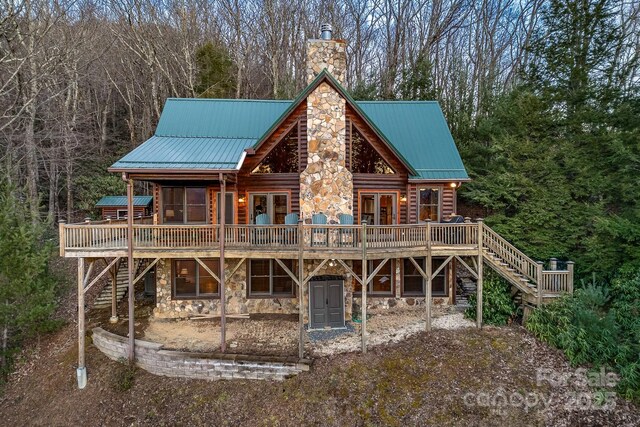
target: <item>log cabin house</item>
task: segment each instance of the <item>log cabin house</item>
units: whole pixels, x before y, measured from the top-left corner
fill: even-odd
[[[572,291],[572,264],[565,270],[543,270],[543,264],[530,259],[482,222],[456,217],[456,190],[469,179],[438,102],[355,101],[343,87],[346,71],[345,41],[332,39],[328,29],[321,39],[308,41],[307,86],[294,101],[231,99],[167,99],[155,135],[111,166],[108,171],[121,174],[128,185],[129,209],[133,209],[133,180],[152,183],[154,223],[139,223],[130,215],[127,224],[60,224],[61,255],[78,258],[79,307],[84,306],[84,294],[98,279],[89,282],[89,270],[101,259],[107,264],[100,275],[115,271],[121,257],[129,260],[129,357],[133,359],[133,283],[152,267],[156,272],[156,317],[187,317],[204,313],[221,316],[221,351],[225,352],[225,315],[243,313],[299,313],[300,359],[303,355],[304,328],[341,328],[356,315],[361,319],[362,349],[366,352],[366,311],[372,307],[424,305],[429,330],[432,304],[455,303],[455,268],[466,268],[477,281],[477,291],[481,300],[483,263],[494,269],[522,293],[524,304],[535,306],[561,293]],[[84,365],[84,314],[80,313],[80,348],[79,379]],[[477,325],[482,325],[482,304],[478,304]],[[134,264],[146,259],[146,268],[135,270]]]

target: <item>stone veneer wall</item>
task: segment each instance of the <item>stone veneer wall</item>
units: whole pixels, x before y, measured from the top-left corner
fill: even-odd
[[[171,259],[161,259],[156,266],[157,287],[156,292],[156,307],[153,314],[158,318],[185,318],[194,316],[211,314],[220,315],[220,299],[195,299],[191,300],[173,299],[171,291]],[[298,313],[298,298],[247,298],[246,262],[237,270],[231,278],[227,276],[226,285],[226,313],[231,314],[260,313],[294,314]],[[424,305],[424,297],[402,297],[400,283],[401,277],[400,260],[395,261],[395,292],[393,296],[375,297],[371,296],[367,297],[367,307],[371,309],[377,308],[384,309],[407,306]],[[359,310],[361,299],[353,296],[353,280],[350,274],[340,265],[331,266],[327,262],[315,275],[335,275],[344,277],[344,295],[345,321],[351,321],[353,309]],[[308,283],[303,286],[304,298],[304,322],[308,323],[309,309]],[[319,265],[320,261],[316,260],[307,260],[304,267],[305,275],[309,274]],[[433,305],[447,305],[450,297],[433,297]],[[226,264],[227,271],[234,267],[238,260],[230,259]]]
[[[247,298],[246,261],[241,265],[230,278],[228,274],[239,260],[229,259],[225,263],[227,273],[225,294],[227,314],[264,313],[274,313],[287,314],[298,313],[298,307],[297,298]],[[161,318],[182,318],[208,314],[215,315],[220,315],[220,299],[173,299],[172,294],[172,259],[160,259],[156,265],[156,307],[153,312],[155,316]]]
[[[220,379],[260,379],[283,380],[304,371],[308,371],[309,367],[306,363],[302,363],[296,358],[279,358],[260,356],[241,356],[230,354],[202,354],[163,350],[164,345],[140,340],[135,340],[136,365],[152,374],[174,377],[215,380]],[[128,357],[128,338],[105,331],[101,328],[94,328],[92,338],[93,344],[109,358],[117,361]]]
[[[300,175],[300,209],[302,217],[307,223],[311,223],[311,215],[317,213],[323,213],[328,216],[329,223],[338,223],[338,215],[342,213],[347,214],[352,214],[353,208],[353,182],[351,172],[345,167],[346,155],[346,136],[345,101],[328,83],[322,83],[307,97],[307,142],[308,154],[307,167]]]

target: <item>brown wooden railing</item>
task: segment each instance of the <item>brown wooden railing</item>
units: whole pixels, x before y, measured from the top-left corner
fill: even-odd
[[[573,272],[569,270],[552,270],[550,271],[543,271],[541,283],[541,287],[543,294],[573,293]]]
[[[433,245],[477,245],[477,224],[423,224],[366,226],[368,248],[407,248],[426,247],[429,231]],[[156,249],[185,249],[217,246],[219,242],[219,230],[217,225],[158,225],[135,223],[134,228],[134,244],[135,248]],[[60,224],[61,254],[65,249],[102,250],[126,248],[127,230],[126,224],[99,223]],[[300,231],[297,225],[250,225],[225,225],[225,245],[229,248],[295,248],[299,246]],[[304,247],[308,249],[328,248],[333,249],[361,248],[363,225],[307,225],[302,226],[301,234]]]
[[[483,248],[488,250],[494,253],[508,264],[508,266],[534,283],[539,283],[538,272],[538,264],[490,228],[484,225],[482,226],[483,243]]]

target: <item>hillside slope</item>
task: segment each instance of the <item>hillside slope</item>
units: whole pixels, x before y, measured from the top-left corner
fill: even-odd
[[[612,410],[575,406],[575,396],[595,396],[585,386],[572,383],[566,386],[553,387],[546,382],[536,383],[536,367],[550,369],[559,374],[573,373],[561,354],[536,341],[520,327],[473,329],[453,331],[441,330],[421,334],[398,344],[377,347],[365,355],[354,353],[316,360],[311,371],[283,382],[237,381],[193,381],[158,377],[139,370],[135,371],[133,384],[127,391],[124,365],[109,360],[89,343],[87,350],[89,381],[86,390],[77,390],[75,381],[76,345],[74,329],[70,326],[41,345],[37,356],[21,366],[11,380],[0,402],[0,417],[5,425],[55,426],[78,425],[92,426],[149,425],[239,425],[272,426],[329,425],[342,426],[375,425],[590,425],[637,425],[640,421],[640,411],[619,398]],[[515,399],[508,404],[500,395]],[[528,400],[519,401],[518,395]]]

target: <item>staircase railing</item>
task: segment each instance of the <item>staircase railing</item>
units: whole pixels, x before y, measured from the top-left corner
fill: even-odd
[[[483,224],[483,249],[486,249],[494,253],[512,268],[515,272],[520,274],[528,279],[537,286],[541,282],[541,278],[539,278],[538,267],[537,263],[510,243],[505,239],[489,227]]]

